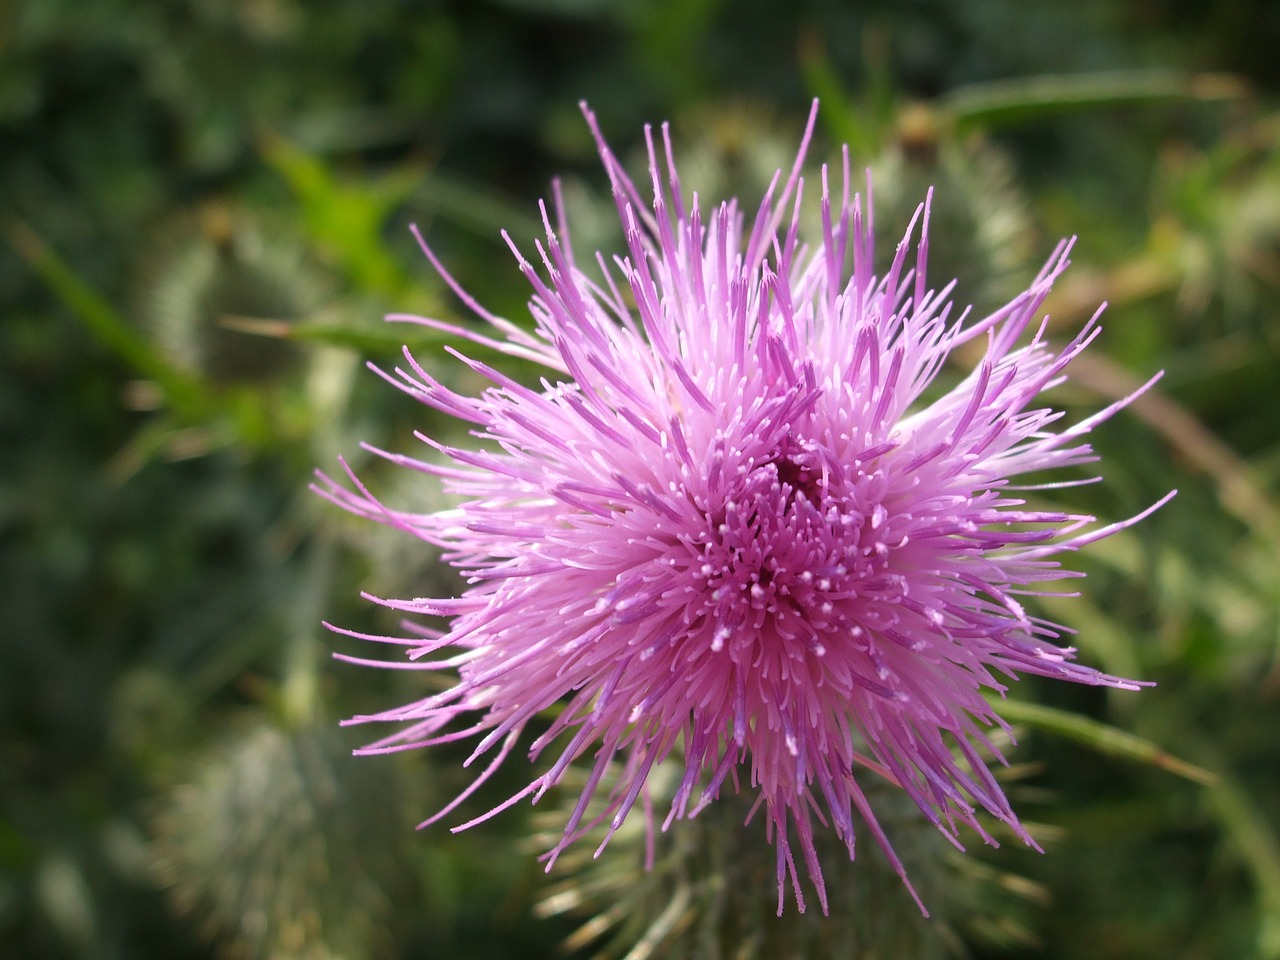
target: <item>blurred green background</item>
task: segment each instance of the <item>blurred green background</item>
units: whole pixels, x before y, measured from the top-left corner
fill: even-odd
[[[520,958],[611,951],[618,956],[851,956],[936,956],[1079,958],[1280,958],[1280,110],[1280,6],[1269,0],[763,2],[759,0],[225,0],[13,0],[0,4],[0,892],[0,957]],[[332,664],[331,649],[362,653],[319,625],[395,631],[357,592],[411,596],[456,588],[422,548],[344,516],[305,490],[312,469],[348,455],[399,502],[432,508],[433,484],[362,463],[358,440],[409,450],[412,429],[450,430],[362,368],[364,359],[394,364],[402,336],[431,364],[444,357],[438,339],[380,322],[389,310],[462,316],[405,229],[416,221],[463,283],[494,311],[520,319],[527,290],[497,231],[530,241],[551,176],[563,175],[581,249],[612,242],[608,194],[576,102],[588,98],[619,154],[635,160],[643,123],[671,119],[685,183],[707,197],[740,190],[750,208],[773,167],[789,162],[812,96],[823,98],[814,165],[850,143],[856,165],[874,168],[882,243],[890,247],[929,184],[938,186],[930,264],[934,285],[959,276],[958,300],[989,308],[1027,281],[1060,237],[1079,234],[1074,266],[1049,304],[1061,340],[1107,299],[1104,336],[1055,399],[1083,417],[1163,367],[1160,390],[1098,431],[1107,484],[1060,494],[1109,520],[1131,515],[1175,485],[1181,495],[1152,519],[1082,556],[1086,597],[1044,605],[1047,614],[1078,629],[1083,656],[1113,672],[1159,681],[1139,696],[1023,683],[1016,694],[1053,710],[1010,709],[1021,731],[1010,795],[1050,852],[978,849],[965,867],[930,853],[912,869],[940,919],[923,926],[897,885],[860,893],[875,852],[859,858],[837,911],[770,926],[774,889],[765,871],[760,925],[745,933],[677,899],[689,850],[667,850],[681,882],[645,884],[625,841],[592,866],[540,873],[537,811],[522,806],[464,835],[412,828],[469,782],[461,749],[389,759],[349,759],[364,731],[338,730],[337,719],[421,696],[422,679]],[[844,929],[871,905],[903,914],[912,947]],[[722,838],[679,840],[733,879]],[[529,778],[517,757],[485,795],[496,802]],[[758,822],[741,839],[769,855]]]

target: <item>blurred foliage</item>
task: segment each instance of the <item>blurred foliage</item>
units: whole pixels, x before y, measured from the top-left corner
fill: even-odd
[[[461,315],[403,227],[417,221],[461,281],[495,311],[518,319],[527,293],[497,230],[526,242],[537,230],[535,199],[563,174],[581,245],[611,244],[607,192],[575,104],[586,96],[622,155],[634,158],[642,123],[671,118],[686,184],[753,195],[792,148],[810,96],[823,97],[821,160],[844,141],[875,176],[886,243],[934,184],[933,281],[960,277],[957,299],[989,304],[1026,279],[1060,236],[1079,234],[1076,262],[1049,305],[1060,336],[1109,300],[1102,349],[1083,358],[1059,396],[1082,416],[1164,367],[1162,385],[1096,435],[1109,483],[1067,492],[1105,519],[1129,515],[1176,485],[1173,505],[1079,558],[1090,577],[1083,598],[1045,601],[1046,613],[1077,628],[1084,654],[1112,671],[1159,681],[1140,697],[1025,683],[1043,711],[1023,714],[1017,806],[1053,849],[1043,858],[1010,844],[925,878],[939,924],[896,928],[913,956],[961,946],[972,956],[1280,958],[1280,62],[1273,56],[1280,11],[1273,2],[948,0],[768,3],[763,0],[231,0],[227,1],[18,0],[0,8],[0,608],[0,955],[46,960],[75,957],[545,957],[576,934],[586,950],[716,956],[781,935],[715,886],[742,851],[701,823],[666,837],[656,873],[639,879],[626,836],[579,882],[574,862],[543,878],[525,838],[542,827],[519,809],[461,836],[412,826],[468,783],[462,748],[388,760],[347,758],[359,739],[334,727],[337,717],[409,697],[419,678],[331,667],[320,619],[393,630],[355,595],[452,588],[429,553],[321,507],[304,489],[309,471],[367,442],[395,446],[416,429],[449,430],[359,368],[361,359],[393,364],[406,338],[426,363],[442,356],[440,336],[379,320],[387,311]],[[888,918],[914,909],[893,878],[882,887],[843,890],[833,914]],[[868,935],[810,912],[789,942],[819,957]],[[439,491],[385,477],[397,496],[428,510]],[[875,885],[873,850],[841,876]],[[494,797],[525,782],[515,762],[495,777]],[[998,888],[1045,895],[1047,902],[987,895]]]

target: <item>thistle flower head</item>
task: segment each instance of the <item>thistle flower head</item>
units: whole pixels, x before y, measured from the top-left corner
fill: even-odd
[[[989,316],[974,320],[926,282],[929,213],[926,199],[883,276],[874,274],[871,202],[854,192],[848,156],[812,190],[799,173],[816,117],[816,105],[792,170],[776,178],[752,217],[732,199],[711,207],[681,187],[666,126],[659,145],[647,129],[652,199],[646,202],[584,110],[613,189],[627,248],[617,257],[578,261],[558,201],[534,262],[510,245],[532,288],[532,332],[490,313],[457,287],[426,244],[425,255],[493,334],[405,316],[546,368],[538,385],[522,384],[480,361],[449,351],[492,384],[477,397],[452,392],[411,356],[388,379],[430,407],[473,424],[480,444],[460,449],[422,437],[443,459],[375,453],[442,481],[460,505],[422,516],[385,505],[348,470],[349,485],[322,477],[320,491],[347,509],[439,545],[469,585],[455,597],[379,601],[397,610],[449,619],[445,631],[415,628],[403,643],[412,669],[457,671],[452,688],[351,722],[390,721],[400,729],[366,749],[376,753],[475,737],[484,769],[442,817],[480,786],[534,728],[525,749],[548,762],[526,787],[469,826],[525,797],[540,798],[579,759],[588,769],[584,790],[547,861],[604,819],[606,843],[637,805],[649,823],[691,818],[726,789],[748,793],[775,849],[780,913],[788,885],[804,910],[800,873],[808,872],[824,911],[828,905],[817,849],[825,833],[855,851],[855,810],[905,881],[906,875],[866,796],[868,778],[896,784],[957,847],[961,823],[989,840],[977,817],[984,809],[1033,846],[986,764],[999,755],[986,733],[1002,722],[985,696],[1023,673],[1128,689],[1136,685],[1076,663],[1059,627],[1028,614],[1018,597],[1070,574],[1053,560],[1137,520],[1090,529],[1093,517],[1030,507],[1011,480],[1092,460],[1084,435],[1122,403],[1072,426],[1037,400],[1098,333],[1094,320],[1062,349],[1048,344],[1038,310],[1066,264],[1070,243],[1061,245],[1029,288]],[[966,343],[982,353],[975,369],[949,391],[936,387],[945,360]],[[664,810],[653,810],[645,784],[658,764],[676,764],[680,780]],[[816,191],[822,227],[802,242],[801,202]],[[606,798],[604,817],[585,815],[595,794]]]

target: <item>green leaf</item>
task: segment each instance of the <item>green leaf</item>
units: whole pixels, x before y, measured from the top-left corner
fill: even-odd
[[[334,259],[358,289],[377,294],[393,302],[404,300],[413,283],[385,249],[382,232],[393,212],[413,194],[426,174],[420,164],[408,165],[379,178],[344,181],[318,159],[309,155],[278,136],[269,136],[263,142],[264,158],[289,184],[300,202],[307,231]]]
[[[331,324],[288,323],[280,321],[243,317],[226,317],[223,321],[224,325],[239,332],[272,338],[337,347],[368,355],[400,354],[405,346],[414,351],[447,343],[461,346],[465,341],[447,332],[408,323],[386,324],[374,329],[361,328]],[[500,355],[481,344],[465,340],[467,354]]]
[[[942,97],[938,105],[960,131],[1004,127],[1069,111],[1107,107],[1138,106],[1189,100],[1213,101],[1239,98],[1247,92],[1243,82],[1227,74],[1188,75],[1170,71],[1115,71],[1024,78],[963,86]]]
[[[412,323],[385,324],[375,329],[367,329],[331,324],[297,324],[243,317],[226,317],[223,322],[226,326],[239,332],[349,350],[365,356],[401,356],[405,348],[419,356],[451,344],[467,357],[499,362],[508,374],[527,365],[530,361],[496,349],[476,340],[465,339],[447,331]]]
[[[834,140],[848,145],[852,155],[864,161],[880,152],[892,130],[893,101],[885,96],[873,96],[870,103],[856,101],[848,95],[846,83],[833,66],[819,37],[812,33],[803,33],[800,39],[800,57],[807,88],[822,103],[821,118]],[[884,88],[879,76],[869,70],[867,86],[874,94],[882,93]]]

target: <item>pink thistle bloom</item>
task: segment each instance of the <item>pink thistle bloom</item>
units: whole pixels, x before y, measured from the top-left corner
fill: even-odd
[[[466,305],[497,331],[493,337],[430,319],[401,316],[546,367],[547,377],[530,387],[454,350],[449,353],[492,383],[478,398],[451,392],[405,351],[406,366],[383,376],[425,404],[475,425],[477,448],[454,448],[421,436],[447,463],[375,451],[395,463],[440,479],[461,505],[423,516],[386,507],[348,470],[350,488],[321,475],[320,491],[343,508],[439,545],[469,584],[459,597],[377,601],[409,613],[449,618],[447,632],[410,627],[411,638],[364,637],[407,647],[406,669],[457,671],[454,686],[414,703],[347,722],[398,722],[402,728],[361,752],[378,753],[479,737],[470,761],[488,761],[471,786],[429,822],[449,813],[493,774],[538,715],[554,716],[528,747],[532,760],[555,746],[555,760],[525,788],[462,830],[531,795],[536,801],[582,756],[590,766],[585,789],[547,863],[602,819],[609,823],[602,848],[639,801],[650,826],[654,816],[646,779],[664,761],[684,767],[661,828],[712,803],[727,781],[754,793],[776,851],[780,914],[788,878],[803,911],[796,848],[826,910],[827,900],[816,849],[818,824],[854,851],[856,809],[905,882],[905,874],[859,780],[879,776],[899,786],[957,847],[960,823],[992,842],[976,817],[981,807],[1033,847],[983,757],[1000,757],[984,730],[1005,726],[984,695],[1025,673],[1129,690],[1139,685],[1076,663],[1059,627],[1028,614],[1018,599],[1043,582],[1074,576],[1054,560],[1142,518],[1090,529],[1093,517],[1029,507],[1010,479],[1094,460],[1084,436],[1133,397],[1071,426],[1037,399],[1098,334],[1097,316],[1060,351],[1047,343],[1036,314],[1067,262],[1070,243],[1061,244],[1029,289],[982,320],[952,310],[951,286],[927,287],[928,201],[921,207],[883,277],[874,274],[871,204],[852,192],[847,148],[838,184],[821,172],[821,234],[807,245],[800,240],[801,166],[816,120],[815,103],[794,168],[776,176],[752,220],[731,200],[708,210],[681,190],[665,125],[660,152],[646,129],[653,200],[645,203],[584,107],[625,228],[626,254],[576,261],[556,190],[556,226],[542,206],[547,241],[536,244],[540,268],[509,244],[532,289],[532,333],[488,312],[459,288],[424,242],[423,252]],[[921,399],[954,349],[985,340],[982,361],[961,383],[929,402]],[[585,816],[597,791],[607,800],[603,818]]]

